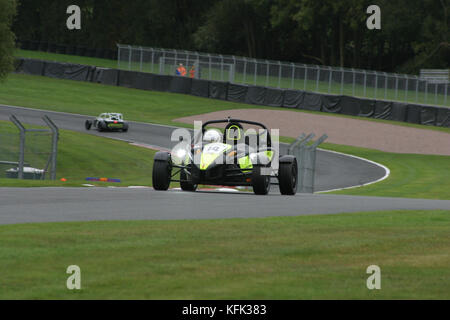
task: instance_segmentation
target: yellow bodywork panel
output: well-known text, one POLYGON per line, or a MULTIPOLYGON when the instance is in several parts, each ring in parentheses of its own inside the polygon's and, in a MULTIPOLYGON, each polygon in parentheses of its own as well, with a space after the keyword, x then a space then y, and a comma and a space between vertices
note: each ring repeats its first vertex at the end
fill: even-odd
POLYGON ((249 157, 250 156, 246 156, 246 157, 239 158, 238 161, 240 168, 241 169, 244 171, 248 171, 250 170, 243 170, 245 169, 252 169, 253 167, 252 163, 249 157))
POLYGON ((200 166, 200 170, 206 170, 218 157, 223 155, 223 153, 227 151, 233 147, 230 145, 225 144, 221 143, 212 143, 204 147, 202 154, 201 155, 200 166))

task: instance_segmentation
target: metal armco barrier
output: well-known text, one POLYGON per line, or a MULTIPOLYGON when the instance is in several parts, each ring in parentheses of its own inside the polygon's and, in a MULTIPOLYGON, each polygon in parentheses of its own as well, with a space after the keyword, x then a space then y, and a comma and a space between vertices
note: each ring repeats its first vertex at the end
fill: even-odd
POLYGON ((325 134, 311 144, 310 143, 315 136, 316 135, 312 133, 307 136, 303 133, 289 147, 288 154, 293 155, 297 158, 298 168, 298 184, 297 193, 314 193, 315 176, 316 158, 316 151, 318 146, 326 140, 329 137, 325 134))

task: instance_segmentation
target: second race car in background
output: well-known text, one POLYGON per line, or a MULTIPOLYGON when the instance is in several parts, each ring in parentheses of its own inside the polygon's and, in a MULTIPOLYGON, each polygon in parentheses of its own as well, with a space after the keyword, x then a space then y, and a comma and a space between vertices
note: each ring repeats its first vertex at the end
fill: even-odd
POLYGON ((129 127, 127 123, 123 120, 123 115, 119 113, 102 113, 94 120, 86 120, 85 125, 86 130, 90 130, 91 127, 100 131, 118 131, 127 132, 129 127))

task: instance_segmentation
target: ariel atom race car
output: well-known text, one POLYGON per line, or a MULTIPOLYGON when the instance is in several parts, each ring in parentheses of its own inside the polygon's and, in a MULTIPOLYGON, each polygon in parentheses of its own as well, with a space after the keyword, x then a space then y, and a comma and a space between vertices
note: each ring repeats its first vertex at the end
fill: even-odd
POLYGON ((297 174, 298 170, 296 157, 289 155, 280 156, 272 145, 271 137, 266 127, 261 123, 250 121, 233 119, 207 121, 202 126, 201 131, 192 139, 191 143, 181 142, 170 152, 157 152, 154 159, 152 182, 155 190, 168 190, 170 182, 179 182, 182 190, 187 191, 196 191, 198 184, 209 185, 232 186, 252 186, 255 194, 262 195, 268 194, 271 184, 278 184, 282 195, 295 195, 297 190, 297 174), (223 133, 215 129, 205 129, 209 124, 226 123, 225 129, 223 133), (244 132, 242 124, 258 127, 258 132, 250 129, 244 132), (272 165, 274 158, 278 157, 279 163, 278 168, 272 165), (276 177, 279 183, 271 183, 271 177, 276 177), (179 179, 174 178, 179 172, 179 179))
POLYGON ((90 130, 92 126, 99 131, 117 131, 128 132, 128 125, 123 119, 122 114, 118 113, 102 113, 94 120, 86 120, 85 125, 86 130, 90 130))

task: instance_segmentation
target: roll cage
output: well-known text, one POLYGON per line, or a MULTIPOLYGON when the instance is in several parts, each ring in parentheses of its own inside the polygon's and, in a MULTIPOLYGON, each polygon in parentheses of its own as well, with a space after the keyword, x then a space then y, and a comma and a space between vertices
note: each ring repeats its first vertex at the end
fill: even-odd
MULTIPOLYGON (((208 125, 222 123, 231 124, 236 123, 241 124, 245 124, 254 125, 259 127, 262 128, 267 135, 267 147, 271 149, 271 137, 269 131, 265 125, 261 123, 254 121, 238 119, 230 118, 226 118, 228 119, 214 120, 210 120, 203 123, 201 132, 193 139, 193 144, 194 144, 199 141, 200 141, 204 134, 208 125)), ((257 134, 257 142, 259 145, 259 138, 262 134, 257 134)))

